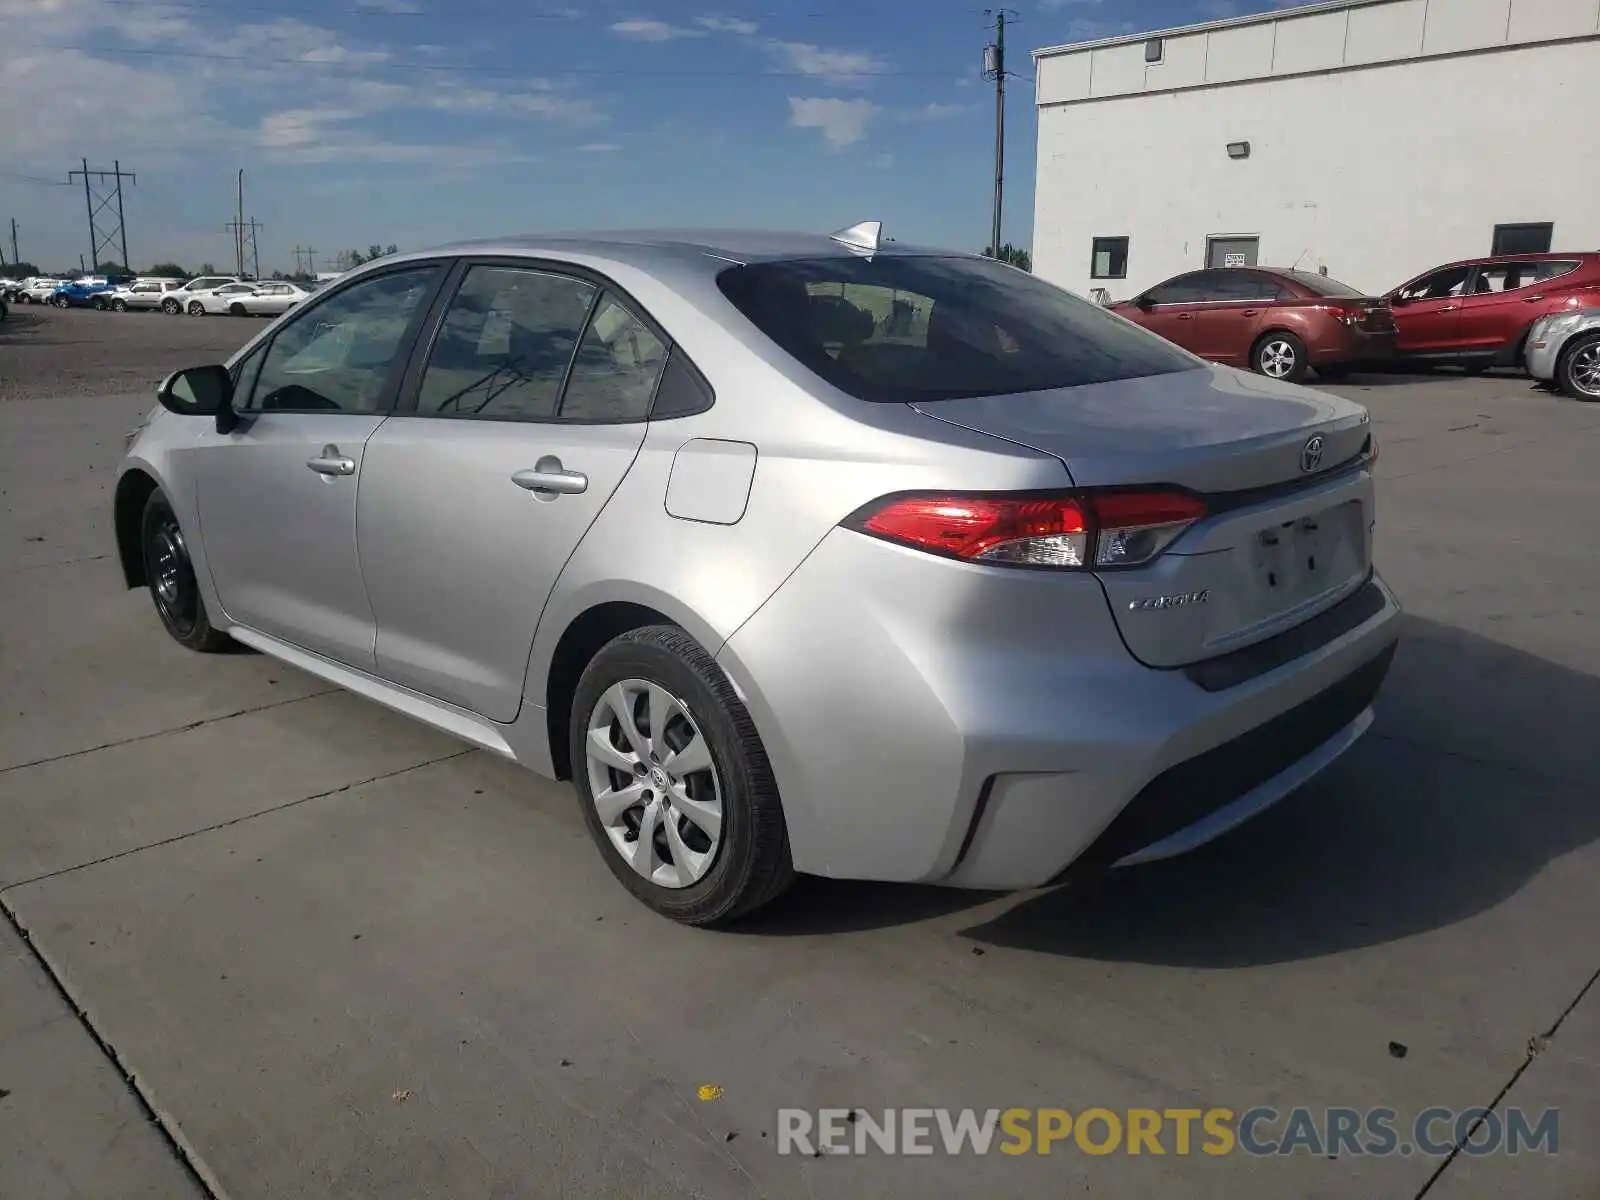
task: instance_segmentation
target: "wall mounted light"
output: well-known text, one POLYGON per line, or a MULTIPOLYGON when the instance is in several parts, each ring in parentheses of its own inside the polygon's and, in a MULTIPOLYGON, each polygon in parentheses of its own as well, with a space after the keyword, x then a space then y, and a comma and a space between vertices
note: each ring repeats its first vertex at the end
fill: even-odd
POLYGON ((1229 142, 1226 147, 1229 158, 1237 160, 1250 158, 1251 152, 1251 144, 1247 141, 1229 142))

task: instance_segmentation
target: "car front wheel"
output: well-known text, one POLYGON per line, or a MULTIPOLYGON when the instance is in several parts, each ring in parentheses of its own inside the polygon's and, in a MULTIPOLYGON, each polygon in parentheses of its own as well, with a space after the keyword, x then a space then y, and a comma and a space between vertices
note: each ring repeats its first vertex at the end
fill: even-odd
POLYGON ((164 312, 170 315, 178 315, 181 311, 181 304, 175 299, 168 299, 162 301, 161 307, 164 312))
POLYGON ((113 301, 111 305, 112 310, 119 313, 123 313, 127 311, 127 305, 125 301, 119 298, 113 301))
POLYGON ((64 296, 59 296, 54 299, 55 306, 62 310, 65 310, 70 307, 70 301, 64 296))
POLYGON ((141 551, 145 577, 156 611, 169 634, 185 647, 202 652, 217 652, 227 647, 232 639, 212 627, 199 589, 183 532, 167 499, 159 489, 151 493, 144 508, 141 523, 141 551))
POLYGON ((1562 391, 1573 398, 1590 402, 1600 401, 1600 332, 1575 339, 1564 350, 1556 372, 1556 380, 1562 391))
POLYGON ((688 925, 705 926, 728 922, 774 899, 794 878, 783 813, 771 767, 749 713, 712 657, 681 628, 653 625, 625 633, 606 645, 585 669, 574 698, 568 741, 574 781, 587 824, 610 870, 634 896, 660 914, 688 925))
POLYGON ((1308 371, 1308 359, 1305 344, 1295 335, 1285 331, 1274 331, 1262 337, 1254 347, 1251 359, 1252 366, 1255 371, 1268 377, 1294 383, 1300 383, 1308 371))

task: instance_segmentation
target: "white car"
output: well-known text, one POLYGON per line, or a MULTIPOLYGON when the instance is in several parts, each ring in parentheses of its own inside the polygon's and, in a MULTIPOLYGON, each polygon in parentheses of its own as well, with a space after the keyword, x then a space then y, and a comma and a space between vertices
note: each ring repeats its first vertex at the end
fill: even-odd
POLYGON ((162 310, 170 314, 178 314, 188 311, 188 302, 191 297, 202 292, 209 292, 224 286, 242 282, 238 276, 210 275, 198 277, 187 282, 169 296, 163 299, 161 306, 162 310))
POLYGON ((109 301, 109 305, 113 311, 120 312, 142 309, 155 309, 163 307, 163 300, 183 289, 184 281, 176 279, 141 279, 116 290, 109 301))
POLYGON ((192 290, 186 288, 174 293, 173 298, 181 301, 185 312, 194 316, 228 313, 230 304, 244 296, 254 294, 258 285, 241 281, 233 281, 209 290, 192 290))
POLYGON ((24 303, 45 304, 51 303, 57 289, 70 281, 65 279, 49 278, 34 278, 21 292, 19 297, 24 303))
POLYGON ((308 298, 312 293, 295 284, 285 281, 267 281, 257 285, 254 293, 237 295, 231 298, 227 311, 235 315, 278 316, 308 298))

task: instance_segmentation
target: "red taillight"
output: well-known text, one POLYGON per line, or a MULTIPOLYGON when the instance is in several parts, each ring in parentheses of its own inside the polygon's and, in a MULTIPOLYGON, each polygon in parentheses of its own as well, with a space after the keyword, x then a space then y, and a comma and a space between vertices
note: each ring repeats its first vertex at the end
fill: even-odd
POLYGON ((1048 496, 975 496, 955 494, 922 494, 892 498, 866 508, 846 522, 849 527, 913 547, 970 561, 1056 568, 1139 565, 1156 557, 1189 526, 1206 515, 1203 502, 1184 493, 1116 491, 1048 496))

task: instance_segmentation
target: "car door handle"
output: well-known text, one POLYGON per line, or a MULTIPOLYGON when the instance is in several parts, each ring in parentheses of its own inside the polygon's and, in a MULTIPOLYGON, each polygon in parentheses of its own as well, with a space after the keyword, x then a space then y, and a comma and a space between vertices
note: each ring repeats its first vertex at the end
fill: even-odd
POLYGON ((1442 313, 1454 311, 1458 310, 1462 306, 1456 305, 1447 305, 1442 307, 1438 311, 1442 313))
POLYGON ((1177 319, 1186 321, 1193 319, 1193 314, 1187 313, 1182 313, 1177 315, 1177 319))
POLYGON ((1240 315, 1244 317, 1254 317, 1259 315, 1259 309, 1247 309, 1242 311, 1240 315))
POLYGON ((1541 301, 1546 298, 1543 294, 1535 294, 1524 298, 1524 303, 1531 303, 1541 301))
POLYGON ((572 495, 584 493, 588 486, 588 478, 584 473, 564 470, 557 462, 553 467, 542 464, 538 468, 519 471, 512 475, 512 482, 525 490, 560 495, 572 495))
POLYGON ((327 477, 349 476, 355 473, 357 465, 354 459, 341 454, 336 445, 327 445, 322 450, 320 455, 307 461, 307 467, 314 472, 327 477))

